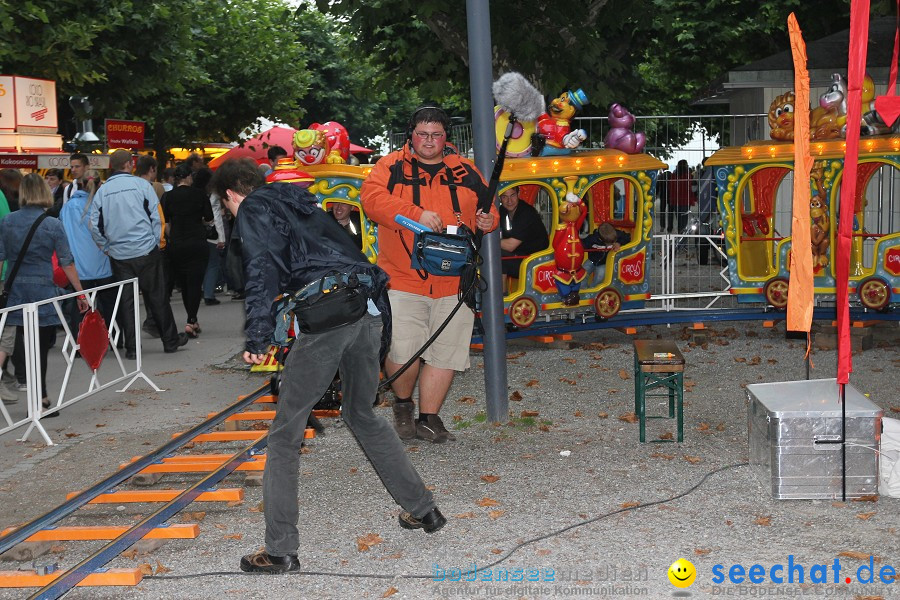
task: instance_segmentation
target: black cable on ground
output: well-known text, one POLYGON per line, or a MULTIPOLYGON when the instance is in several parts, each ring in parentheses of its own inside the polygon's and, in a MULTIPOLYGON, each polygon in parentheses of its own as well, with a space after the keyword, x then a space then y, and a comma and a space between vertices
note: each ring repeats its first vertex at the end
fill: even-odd
MULTIPOLYGON (((518 544, 505 554, 493 562, 477 568, 479 570, 489 569, 505 561, 523 547, 557 536, 563 533, 607 518, 615 515, 674 501, 693 493, 711 477, 724 471, 749 465, 745 462, 721 467, 705 474, 702 479, 686 491, 664 499, 618 509, 593 518, 581 521, 557 530, 525 541, 518 544)), ((319 576, 391 580, 396 579, 433 579, 433 574, 424 575, 408 574, 371 574, 349 573, 318 571, 298 571, 285 574, 287 575, 319 576)), ((180 575, 153 575, 145 576, 143 580, 169 580, 238 575, 259 576, 269 576, 269 574, 239 571, 219 571, 180 575)), ((466 572, 461 575, 466 576, 472 572, 466 572)))

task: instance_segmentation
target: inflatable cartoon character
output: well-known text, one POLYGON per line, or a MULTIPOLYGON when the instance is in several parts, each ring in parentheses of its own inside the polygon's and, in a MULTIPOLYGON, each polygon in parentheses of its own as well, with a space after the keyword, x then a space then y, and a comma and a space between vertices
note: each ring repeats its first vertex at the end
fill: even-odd
POLYGON ((819 106, 810 111, 810 140, 836 139, 842 137, 842 129, 846 119, 846 103, 847 91, 845 82, 840 74, 832 74, 832 85, 819 98, 819 106))
POLYGON ((610 106, 609 117, 610 129, 603 140, 606 148, 618 149, 629 154, 640 153, 645 145, 646 137, 644 133, 636 133, 632 130, 635 122, 634 116, 622 105, 615 103, 610 106))
POLYGON ((349 136, 345 127, 341 123, 329 121, 322 124, 316 123, 310 124, 309 129, 323 131, 328 142, 329 151, 325 161, 330 164, 337 163, 345 163, 348 161, 350 154, 349 150, 350 146, 349 136))
POLYGON ((565 306, 577 306, 580 301, 579 293, 582 282, 586 276, 586 272, 582 265, 585 259, 584 247, 578 233, 587 215, 587 208, 583 201, 575 194, 569 193, 559 207, 559 224, 553 239, 554 256, 556 270, 553 275, 560 298, 565 306))
POLYGON ((824 172, 824 161, 818 161, 813 166, 810 176, 816 190, 810 201, 811 239, 811 246, 813 257, 813 269, 815 274, 821 271, 828 263, 827 251, 830 244, 829 231, 830 227, 827 206, 824 200, 826 196, 823 182, 824 172))
POLYGON ((305 166, 320 164, 324 162, 329 150, 328 142, 324 131, 311 129, 303 129, 295 132, 293 138, 294 155, 300 165, 305 166))
POLYGON ((540 156, 563 155, 570 154, 572 149, 576 148, 588 137, 583 129, 571 130, 571 120, 577 112, 589 101, 582 89, 577 90, 565 92, 550 102, 547 113, 545 113, 538 118, 537 131, 546 140, 540 156))
POLYGON ((770 135, 771 139, 781 141, 793 141, 794 137, 794 123, 795 95, 792 90, 776 97, 771 104, 768 113, 768 122, 770 129, 770 135))

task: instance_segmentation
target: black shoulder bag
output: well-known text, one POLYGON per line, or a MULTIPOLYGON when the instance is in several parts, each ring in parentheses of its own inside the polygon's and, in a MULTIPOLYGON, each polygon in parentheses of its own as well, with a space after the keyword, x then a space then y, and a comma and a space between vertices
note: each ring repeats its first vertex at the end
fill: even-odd
POLYGON ((49 215, 45 212, 36 219, 28 233, 20 250, 17 258, 6 280, 2 293, 0 293, 0 309, 6 308, 10 290, 32 239, 41 222, 49 215))

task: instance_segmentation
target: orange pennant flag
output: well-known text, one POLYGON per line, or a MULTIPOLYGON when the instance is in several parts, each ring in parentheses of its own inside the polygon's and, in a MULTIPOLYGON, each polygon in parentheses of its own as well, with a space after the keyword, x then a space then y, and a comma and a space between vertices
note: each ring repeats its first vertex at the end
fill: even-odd
POLYGON ((795 75, 794 154, 794 171, 792 212, 789 293, 787 303, 787 330, 810 332, 813 311, 813 301, 814 291, 809 209, 810 193, 810 174, 813 162, 810 152, 809 129, 809 78, 805 43, 795 15, 791 13, 788 18, 788 25, 795 75))

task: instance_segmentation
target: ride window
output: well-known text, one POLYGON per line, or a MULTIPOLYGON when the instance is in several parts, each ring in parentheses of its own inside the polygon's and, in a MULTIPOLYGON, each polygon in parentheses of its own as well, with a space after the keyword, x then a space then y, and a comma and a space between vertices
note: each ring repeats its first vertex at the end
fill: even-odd
POLYGON ((638 217, 637 212, 639 198, 637 185, 633 180, 622 177, 599 180, 587 191, 584 198, 589 207, 589 231, 593 231, 596 227, 605 222, 609 222, 616 228, 633 234, 638 217))
MULTIPOLYGON (((900 230, 900 170, 891 164, 880 162, 863 162, 858 165, 858 174, 857 197, 854 204, 854 217, 851 242, 851 276, 860 268, 872 269, 875 264, 875 248, 878 241, 884 237, 900 230)), ((839 213, 839 206, 834 211, 836 221, 839 213)))
POLYGON ((552 198, 548 189, 541 185, 533 184, 526 184, 517 186, 519 198, 520 202, 525 202, 531 205, 537 210, 546 231, 552 231, 552 221, 553 217, 552 198))

